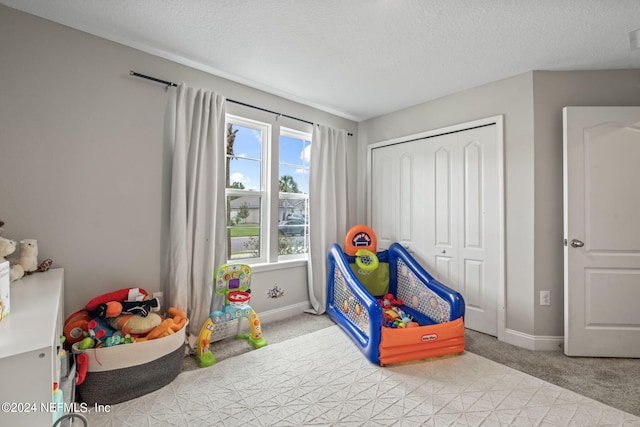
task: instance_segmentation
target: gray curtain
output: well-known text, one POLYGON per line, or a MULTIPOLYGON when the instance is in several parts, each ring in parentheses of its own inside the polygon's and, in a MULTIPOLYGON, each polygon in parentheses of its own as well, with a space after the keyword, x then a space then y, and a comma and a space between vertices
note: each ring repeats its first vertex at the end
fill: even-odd
POLYGON ((169 305, 186 311, 189 319, 188 339, 191 349, 196 347, 199 330, 210 313, 214 271, 217 266, 227 262, 226 234, 225 169, 225 98, 213 92, 191 88, 181 84, 170 102, 175 102, 174 115, 167 120, 173 120, 173 145, 169 233, 167 296, 165 300, 169 305))
POLYGON ((326 310, 327 294, 327 252, 330 245, 334 243, 342 243, 351 223, 350 204, 348 199, 356 197, 349 190, 352 184, 349 179, 349 161, 347 141, 348 136, 346 130, 339 130, 321 125, 314 125, 311 148, 309 198, 310 247, 308 265, 308 279, 309 297, 312 307, 310 311, 316 314, 323 314, 326 310))

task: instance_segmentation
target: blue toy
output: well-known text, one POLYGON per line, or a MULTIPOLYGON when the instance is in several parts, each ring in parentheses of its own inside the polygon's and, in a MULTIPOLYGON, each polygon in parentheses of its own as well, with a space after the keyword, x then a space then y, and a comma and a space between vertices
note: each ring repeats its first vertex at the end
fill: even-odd
POLYGON ((464 352, 464 317, 465 305, 462 295, 434 279, 399 243, 393 243, 388 250, 376 252, 376 235, 368 226, 360 225, 351 229, 346 236, 344 253, 338 244, 331 245, 328 255, 328 296, 327 313, 353 340, 370 361, 382 365, 391 364, 460 353, 464 352))

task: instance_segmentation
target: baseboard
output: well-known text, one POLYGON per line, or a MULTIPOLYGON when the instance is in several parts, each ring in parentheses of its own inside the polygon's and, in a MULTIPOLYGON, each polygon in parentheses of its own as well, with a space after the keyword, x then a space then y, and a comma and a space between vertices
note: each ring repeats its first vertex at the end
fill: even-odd
POLYGON ((537 336, 526 334, 515 330, 505 329, 504 342, 533 351, 563 351, 564 337, 562 336, 537 336))
POLYGON ((258 313, 261 323, 265 324, 268 323, 286 319, 303 313, 311 307, 310 303, 308 301, 279 308, 258 313))

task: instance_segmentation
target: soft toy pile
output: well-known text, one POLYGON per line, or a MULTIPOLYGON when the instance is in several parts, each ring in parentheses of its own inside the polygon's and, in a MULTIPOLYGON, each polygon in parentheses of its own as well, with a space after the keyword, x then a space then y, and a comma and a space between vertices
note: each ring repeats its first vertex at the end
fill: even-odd
POLYGON ((141 288, 126 288, 99 296, 86 303, 85 308, 74 313, 66 319, 64 329, 65 341, 71 345, 77 343, 78 349, 84 349, 118 345, 144 341, 163 337, 174 333, 182 329, 187 322, 186 313, 171 306, 167 311, 167 317, 159 316, 160 304, 158 298, 150 298, 147 292, 141 288))
POLYGON ((410 316, 399 307, 403 304, 402 300, 395 299, 393 294, 388 293, 383 298, 378 300, 384 311, 384 326, 392 328, 410 328, 419 326, 419 324, 413 320, 411 316, 410 316))

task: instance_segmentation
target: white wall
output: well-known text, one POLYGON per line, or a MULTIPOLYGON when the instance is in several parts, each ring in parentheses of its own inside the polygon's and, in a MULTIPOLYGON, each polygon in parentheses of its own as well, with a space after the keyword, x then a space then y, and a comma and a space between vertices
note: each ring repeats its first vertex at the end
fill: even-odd
MULTIPOLYGON (((345 129, 355 134, 357 125, 348 120, 93 36, 0 5, 0 191, 0 220, 6 222, 4 236, 18 240, 32 238, 38 239, 40 259, 52 258, 56 267, 65 267, 65 314, 81 308, 94 296, 123 287, 140 286, 150 291, 160 290, 162 258, 168 220, 168 156, 163 144, 163 125, 167 94, 161 85, 129 76, 129 70, 216 91, 230 98, 293 116, 345 129)), ((254 274, 252 304, 259 313, 270 312, 277 313, 287 307, 305 307, 308 302, 305 264, 293 268, 254 274), (265 293, 277 283, 286 294, 280 299, 267 299, 265 293)), ((242 108, 229 103, 230 112, 241 113, 242 108)))

